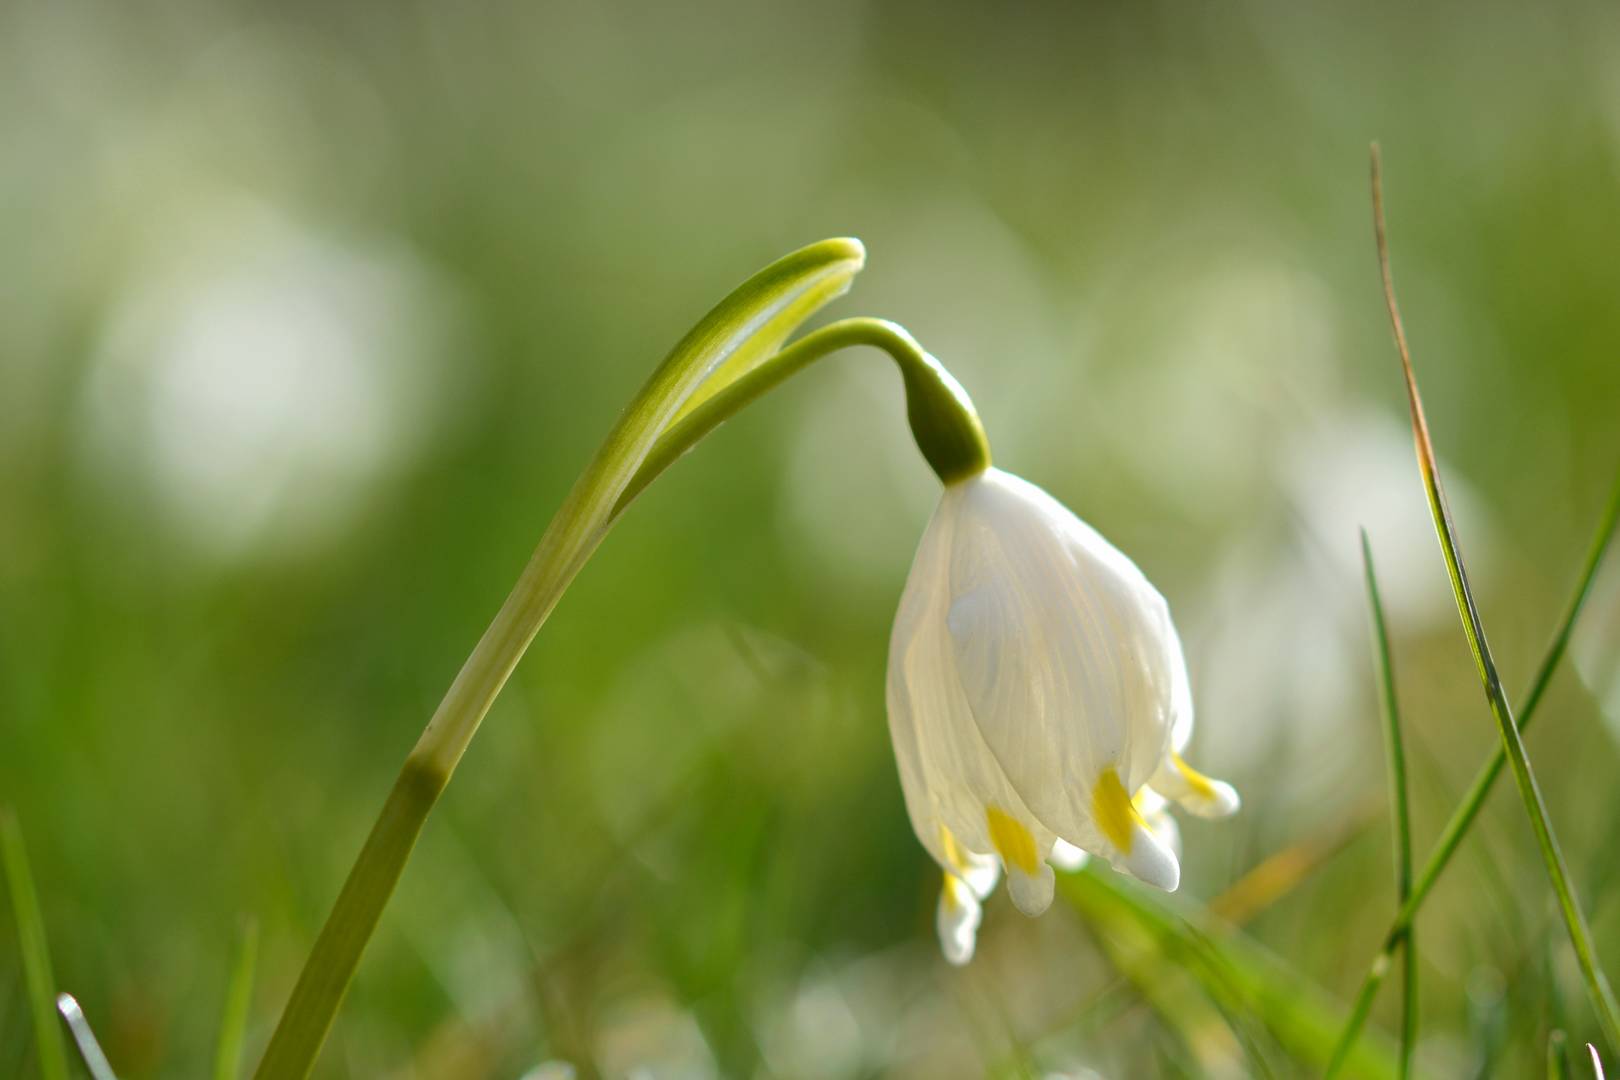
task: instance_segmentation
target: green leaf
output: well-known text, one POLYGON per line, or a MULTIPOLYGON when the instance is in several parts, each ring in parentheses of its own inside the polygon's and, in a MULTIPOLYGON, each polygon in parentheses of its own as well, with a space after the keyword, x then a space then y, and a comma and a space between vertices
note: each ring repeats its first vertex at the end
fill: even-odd
MULTIPOLYGON (((711 312, 711 318, 752 286, 762 296, 778 295, 757 314, 758 325, 749 329, 744 339, 707 366, 707 373, 662 427, 680 420, 771 357, 807 318, 827 303, 847 291, 855 274, 864 267, 864 249, 858 240, 848 238, 825 241, 800 250, 767 268, 711 312), (802 266, 814 266, 814 272, 805 275, 802 266)), ((702 323, 675 348, 672 359, 692 344, 704 327, 702 323)))
POLYGON ((257 954, 258 930, 256 921, 248 919, 243 922, 232 962, 216 1045, 214 1072, 215 1080, 234 1080, 239 1074, 242 1049, 252 995, 253 976, 257 954))
MULTIPOLYGON (((1412 884, 1412 847, 1406 759, 1388 633, 1369 540, 1363 529, 1360 535, 1369 605, 1374 654, 1385 734, 1394 844, 1397 901, 1402 904, 1410 897, 1412 884)), ((1410 1075, 1416 1040, 1418 1016, 1415 933, 1409 925, 1403 936, 1403 1006, 1399 1063, 1399 1075, 1403 1078, 1410 1075)), ((1329 1072, 1335 1071, 1335 1066, 1330 1063, 1329 1072)))
POLYGON ((1548 1080, 1566 1080, 1569 1073, 1569 1067, 1567 1055, 1567 1035, 1561 1030, 1555 1029, 1549 1033, 1547 1048, 1546 1073, 1548 1080))

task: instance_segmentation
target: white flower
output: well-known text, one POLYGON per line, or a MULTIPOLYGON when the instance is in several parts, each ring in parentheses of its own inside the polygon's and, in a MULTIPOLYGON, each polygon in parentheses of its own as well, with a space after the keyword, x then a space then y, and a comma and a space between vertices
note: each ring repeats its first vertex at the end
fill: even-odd
POLYGON ((890 727, 908 812, 921 842, 946 873, 937 924, 946 959, 963 964, 972 956, 981 903, 1005 867, 1011 900, 1028 915, 1044 912, 1054 893, 1053 865, 1074 869, 1091 853, 1157 887, 1173 891, 1179 883, 1179 837, 1164 807, 1166 798, 1203 817, 1226 816, 1239 807, 1236 791, 1191 769, 1180 756, 1192 734, 1192 699, 1183 653, 1165 601, 1131 561, 1042 489, 992 467, 947 487, 921 541, 900 605, 891 641, 887 692, 890 727))

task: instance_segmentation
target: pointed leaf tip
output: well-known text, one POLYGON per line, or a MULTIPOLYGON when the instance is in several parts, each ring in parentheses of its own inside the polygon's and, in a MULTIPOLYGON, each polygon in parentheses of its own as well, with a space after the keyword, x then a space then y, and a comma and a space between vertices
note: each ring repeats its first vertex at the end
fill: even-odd
POLYGON ((853 261, 857 264, 856 269, 863 268, 866 260, 866 250, 862 241, 854 237, 834 237, 820 242, 812 247, 825 249, 829 256, 853 261))

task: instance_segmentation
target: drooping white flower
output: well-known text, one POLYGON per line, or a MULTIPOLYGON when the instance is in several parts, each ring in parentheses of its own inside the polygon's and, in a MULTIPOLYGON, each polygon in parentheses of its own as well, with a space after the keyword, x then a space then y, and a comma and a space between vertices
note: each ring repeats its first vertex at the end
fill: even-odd
POLYGON ((1192 734, 1192 699, 1183 652, 1165 601, 1130 560, 1043 490, 999 469, 991 468, 947 486, 917 552, 891 638, 887 691, 890 728, 909 815, 920 840, 946 874, 937 923, 946 959, 963 964, 972 956, 981 903, 1004 867, 1012 900, 1026 914, 1042 913, 1054 895, 1053 865, 1075 868, 1089 852, 1157 887, 1172 891, 1179 884, 1179 837, 1164 807, 1166 798, 1203 817, 1225 816, 1239 806, 1233 788, 1195 772, 1180 756, 1192 734))

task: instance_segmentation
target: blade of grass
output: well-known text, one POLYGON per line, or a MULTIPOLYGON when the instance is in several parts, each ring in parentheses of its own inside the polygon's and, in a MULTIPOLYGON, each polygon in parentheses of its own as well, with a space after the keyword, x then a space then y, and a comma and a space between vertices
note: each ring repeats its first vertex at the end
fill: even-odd
POLYGON ((38 1072, 42 1080, 67 1080, 67 1058, 53 1003, 55 989, 46 935, 20 826, 14 811, 0 809, 0 861, 4 864, 19 940, 27 992, 35 1030, 38 1072))
POLYGON ((115 1075, 92 1030, 79 1004, 71 994, 62 993, 57 996, 57 1009, 68 1027, 87 1070, 95 1080, 117 1080, 115 1075))
MULTIPOLYGON (((1395 872, 1398 902, 1403 903, 1410 897, 1412 881, 1412 852, 1407 770, 1387 627, 1368 536, 1364 528, 1360 535, 1371 621, 1373 647, 1385 733, 1392 817, 1395 872)), ((1417 1031, 1416 954, 1414 932, 1409 925, 1403 936, 1403 1005, 1398 1075, 1403 1078, 1410 1075, 1417 1031)))
POLYGON ((1597 960, 1589 928, 1569 879, 1569 874, 1522 739, 1503 689, 1484 631, 1457 542, 1455 526, 1443 490, 1393 288, 1384 215, 1379 151, 1374 143, 1371 159, 1372 192, 1378 256, 1385 297, 1406 387, 1419 466, 1463 626, 1524 805, 1555 892, 1591 1003, 1611 1048, 1620 1048, 1620 1008, 1597 960))
MULTIPOLYGON (((1500 743, 1478 773, 1441 833, 1439 840, 1416 878, 1411 895, 1396 914, 1356 996, 1351 1020, 1342 1034, 1335 1061, 1342 1057, 1359 1033, 1405 933, 1472 826, 1507 762, 1507 750, 1500 743)), ((1620 523, 1620 476, 1616 480, 1605 510, 1587 550, 1582 569, 1516 718, 1520 732, 1529 726, 1565 654, 1575 624, 1589 596, 1594 579, 1620 523)))
POLYGON ((1549 1033, 1547 1046, 1546 1069, 1545 1073, 1548 1080, 1566 1080, 1568 1073, 1568 1062, 1566 1052, 1567 1037, 1562 1030, 1556 1029, 1549 1033))
POLYGON ((239 1075, 242 1049, 251 999, 258 940, 257 922, 247 918, 242 925, 232 963, 216 1046, 214 1069, 215 1080, 234 1080, 239 1075))

